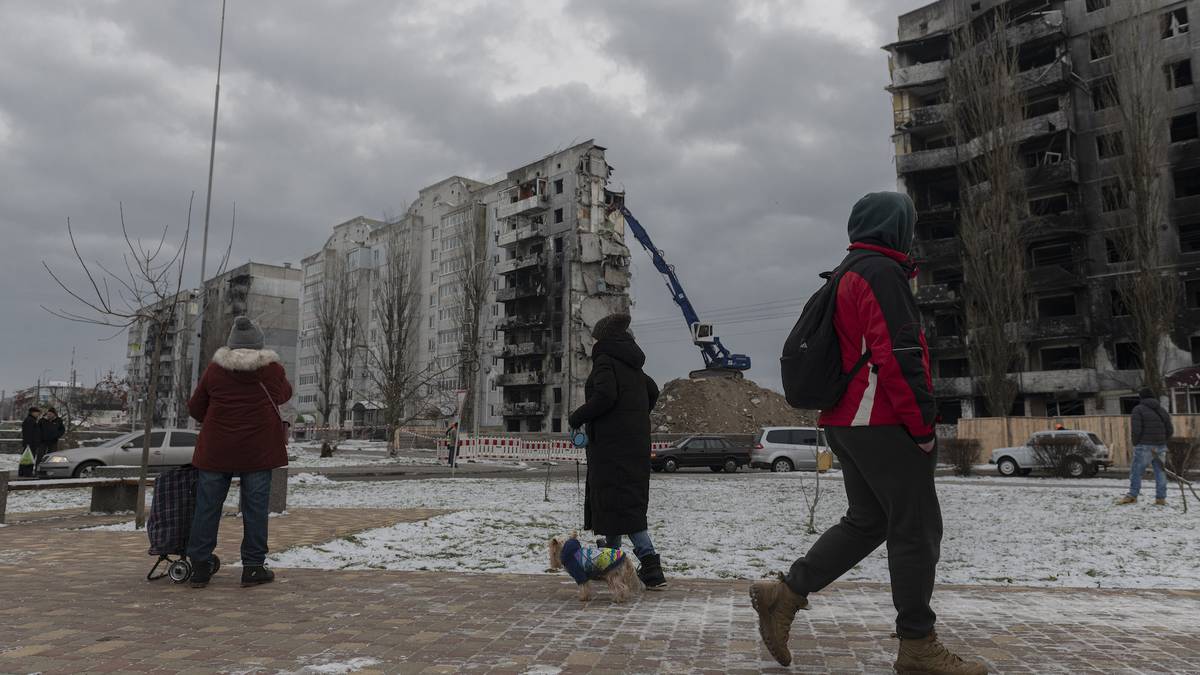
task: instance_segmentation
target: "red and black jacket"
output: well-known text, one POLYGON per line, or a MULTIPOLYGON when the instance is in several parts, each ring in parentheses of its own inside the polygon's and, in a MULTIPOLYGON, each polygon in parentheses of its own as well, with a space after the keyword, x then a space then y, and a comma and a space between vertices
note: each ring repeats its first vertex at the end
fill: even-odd
POLYGON ((834 427, 902 425, 918 443, 933 441, 936 409, 933 393, 929 353, 916 303, 909 282, 916 272, 910 257, 895 250, 866 243, 853 243, 849 250, 873 252, 854 263, 843 276, 837 290, 834 323, 840 344, 844 371, 848 373, 863 354, 870 354, 866 367, 860 369, 836 407, 822 412, 820 425, 834 427))

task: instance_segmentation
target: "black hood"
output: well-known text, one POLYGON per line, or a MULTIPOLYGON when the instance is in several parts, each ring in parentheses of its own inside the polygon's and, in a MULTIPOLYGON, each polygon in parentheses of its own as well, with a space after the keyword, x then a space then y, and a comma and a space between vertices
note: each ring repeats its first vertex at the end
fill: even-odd
POLYGON ((1161 403, 1159 399, 1155 398, 1142 398, 1140 401, 1141 404, 1154 409, 1161 409, 1161 403))
POLYGON ((644 353, 627 332, 624 336, 606 338, 596 342, 592 351, 593 360, 602 355, 608 355, 636 369, 640 369, 644 366, 646 358, 644 353))
POLYGON ((909 254, 915 232, 916 216, 915 206, 910 198, 905 194, 894 192, 878 192, 868 194, 859 200, 854 206, 848 222, 848 235, 851 243, 862 243, 878 245, 905 254, 909 254))

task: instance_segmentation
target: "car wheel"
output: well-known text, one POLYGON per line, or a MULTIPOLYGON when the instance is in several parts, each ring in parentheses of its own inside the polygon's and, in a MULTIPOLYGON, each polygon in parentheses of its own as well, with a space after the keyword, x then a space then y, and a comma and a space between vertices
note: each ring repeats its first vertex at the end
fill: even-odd
POLYGON ((1088 463, 1087 466, 1085 476, 1090 478, 1098 475, 1100 471, 1100 465, 1095 463, 1088 463))
POLYGON ((772 465, 772 472, 790 472, 794 470, 792 462, 786 458, 779 458, 774 461, 772 465))
POLYGON ((735 459, 730 458, 725 461, 723 468, 724 472, 729 473, 737 473, 739 466, 735 459))
POLYGON ((75 478, 89 478, 94 477, 95 468, 103 465, 98 461, 86 461, 79 464, 75 469, 72 475, 75 478))
POLYGON ((1064 460, 1063 469, 1063 474, 1071 478, 1083 478, 1087 473, 1087 465, 1080 457, 1072 456, 1064 460))
POLYGON ((1009 457, 1003 457, 997 464, 997 469, 1001 476, 1010 477, 1017 475, 1021 470, 1015 461, 1009 457))
POLYGON ((669 458, 664 461, 663 466, 663 470, 668 473, 673 473, 677 471, 678 467, 678 462, 673 458, 669 458))

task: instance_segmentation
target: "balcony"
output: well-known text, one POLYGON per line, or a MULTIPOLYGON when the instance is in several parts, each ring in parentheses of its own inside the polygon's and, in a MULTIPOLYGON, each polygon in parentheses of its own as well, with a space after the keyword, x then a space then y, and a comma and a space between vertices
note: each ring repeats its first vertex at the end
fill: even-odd
POLYGON ((496 385, 503 387, 530 386, 544 385, 545 377, 542 372, 526 372, 524 373, 506 373, 496 377, 496 385))
MULTIPOLYGON (((1052 163, 1044 163, 1032 168, 1022 169, 1020 173, 1024 185, 1033 188, 1048 188, 1070 183, 1079 183, 1078 163, 1073 159, 1061 159, 1052 163)), ((991 186, 990 182, 984 182, 967 188, 967 193, 972 197, 977 198, 988 195, 991 186)))
POLYGON ((1030 290, 1037 291, 1076 288, 1086 286, 1086 280, 1082 270, 1073 264, 1069 266, 1061 265, 1049 265, 1033 268, 1028 271, 1028 278, 1030 290))
POLYGON ((1065 19, 1061 10, 1041 12, 1037 18, 1010 28, 1006 37, 1011 45, 1021 45, 1051 37, 1060 38, 1065 38, 1067 34, 1065 19))
POLYGON ((960 256, 960 242, 955 238, 945 238, 943 239, 919 240, 914 244, 913 255, 918 262, 957 260, 960 256))
POLYGON ((938 104, 914 108, 908 108, 895 111, 894 116, 895 127, 897 131, 902 132, 943 125, 948 121, 951 110, 950 104, 938 104))
POLYGON ((509 302, 532 297, 545 297, 547 294, 547 289, 540 284, 535 286, 520 286, 501 289, 496 293, 497 302, 509 302))
POLYGON ((970 377, 959 377, 955 378, 933 378, 933 394, 938 397, 957 397, 966 398, 974 396, 974 380, 970 377))
POLYGON ((911 87, 945 80, 949 64, 949 60, 936 61, 895 68, 892 72, 892 89, 911 87))
POLYGON ((497 219, 500 220, 545 210, 548 204, 547 181, 543 177, 535 180, 508 188, 500 193, 500 202, 496 208, 497 219))
POLYGON ((1062 86, 1068 82, 1072 72, 1071 64, 1069 62, 1057 61, 1048 65, 1032 68, 1017 75, 1017 87, 1019 91, 1026 92, 1039 89, 1062 86))
POLYGON ((965 345, 962 337, 955 335, 940 336, 936 335, 927 335, 927 339, 931 350, 939 352, 950 351, 955 351, 963 349, 965 345))
POLYGON ((951 289, 948 284, 921 284, 918 288, 916 294, 916 300, 919 305, 925 307, 946 306, 956 304, 959 299, 959 295, 957 291, 951 289))
POLYGON ((500 234, 497 238, 497 245, 502 248, 510 247, 522 241, 534 238, 543 238, 547 235, 546 228, 543 224, 531 224, 500 234))
POLYGON ((1021 392, 1027 394, 1054 394, 1067 392, 1076 393, 1094 393, 1099 391, 1099 383, 1096 369, 1079 369, 1074 370, 1034 371, 1020 373, 1018 377, 1021 392))
POLYGON ((1066 338, 1082 338, 1091 337, 1093 333, 1091 321, 1087 317, 1081 316, 1071 316, 1069 317, 1049 317, 1030 320, 1023 323, 1021 331, 1021 340, 1027 342, 1035 342, 1045 340, 1054 340, 1066 338))
POLYGON ((535 254, 513 259, 505 260, 495 265, 495 273, 500 274, 508 274, 527 268, 544 266, 546 262, 546 258, 545 254, 535 254))
POLYGON ((503 358, 511 358, 542 355, 546 353, 545 344, 540 342, 527 342, 525 343, 504 345, 496 354, 503 358))
POLYGON ((1081 236, 1087 234, 1090 230, 1088 223, 1081 213, 1071 210, 1059 213, 1032 218, 1023 222, 1021 229, 1021 237, 1028 241, 1036 241, 1042 239, 1057 239, 1067 235, 1081 236))
POLYGON ((545 404, 541 402, 524 402, 520 403, 512 403, 504 405, 502 409, 503 416, 508 417, 537 416, 541 416, 545 414, 547 408, 545 404))
POLYGON ((543 314, 533 314, 535 315, 517 316, 508 317, 504 320, 498 326, 500 330, 509 331, 540 327, 546 325, 546 316, 543 314))
POLYGON ((922 150, 896 155, 897 172, 903 174, 911 173, 955 166, 958 160, 958 148, 954 146, 929 150, 922 150))

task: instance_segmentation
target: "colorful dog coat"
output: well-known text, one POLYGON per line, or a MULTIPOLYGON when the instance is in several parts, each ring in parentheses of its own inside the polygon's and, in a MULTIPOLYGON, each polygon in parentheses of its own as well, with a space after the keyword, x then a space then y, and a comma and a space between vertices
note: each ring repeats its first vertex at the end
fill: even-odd
POLYGON ((619 549, 594 547, 590 546, 583 547, 577 539, 570 539, 564 544, 561 555, 561 562, 572 577, 578 584, 583 584, 590 580, 600 579, 625 562, 627 556, 619 549))

